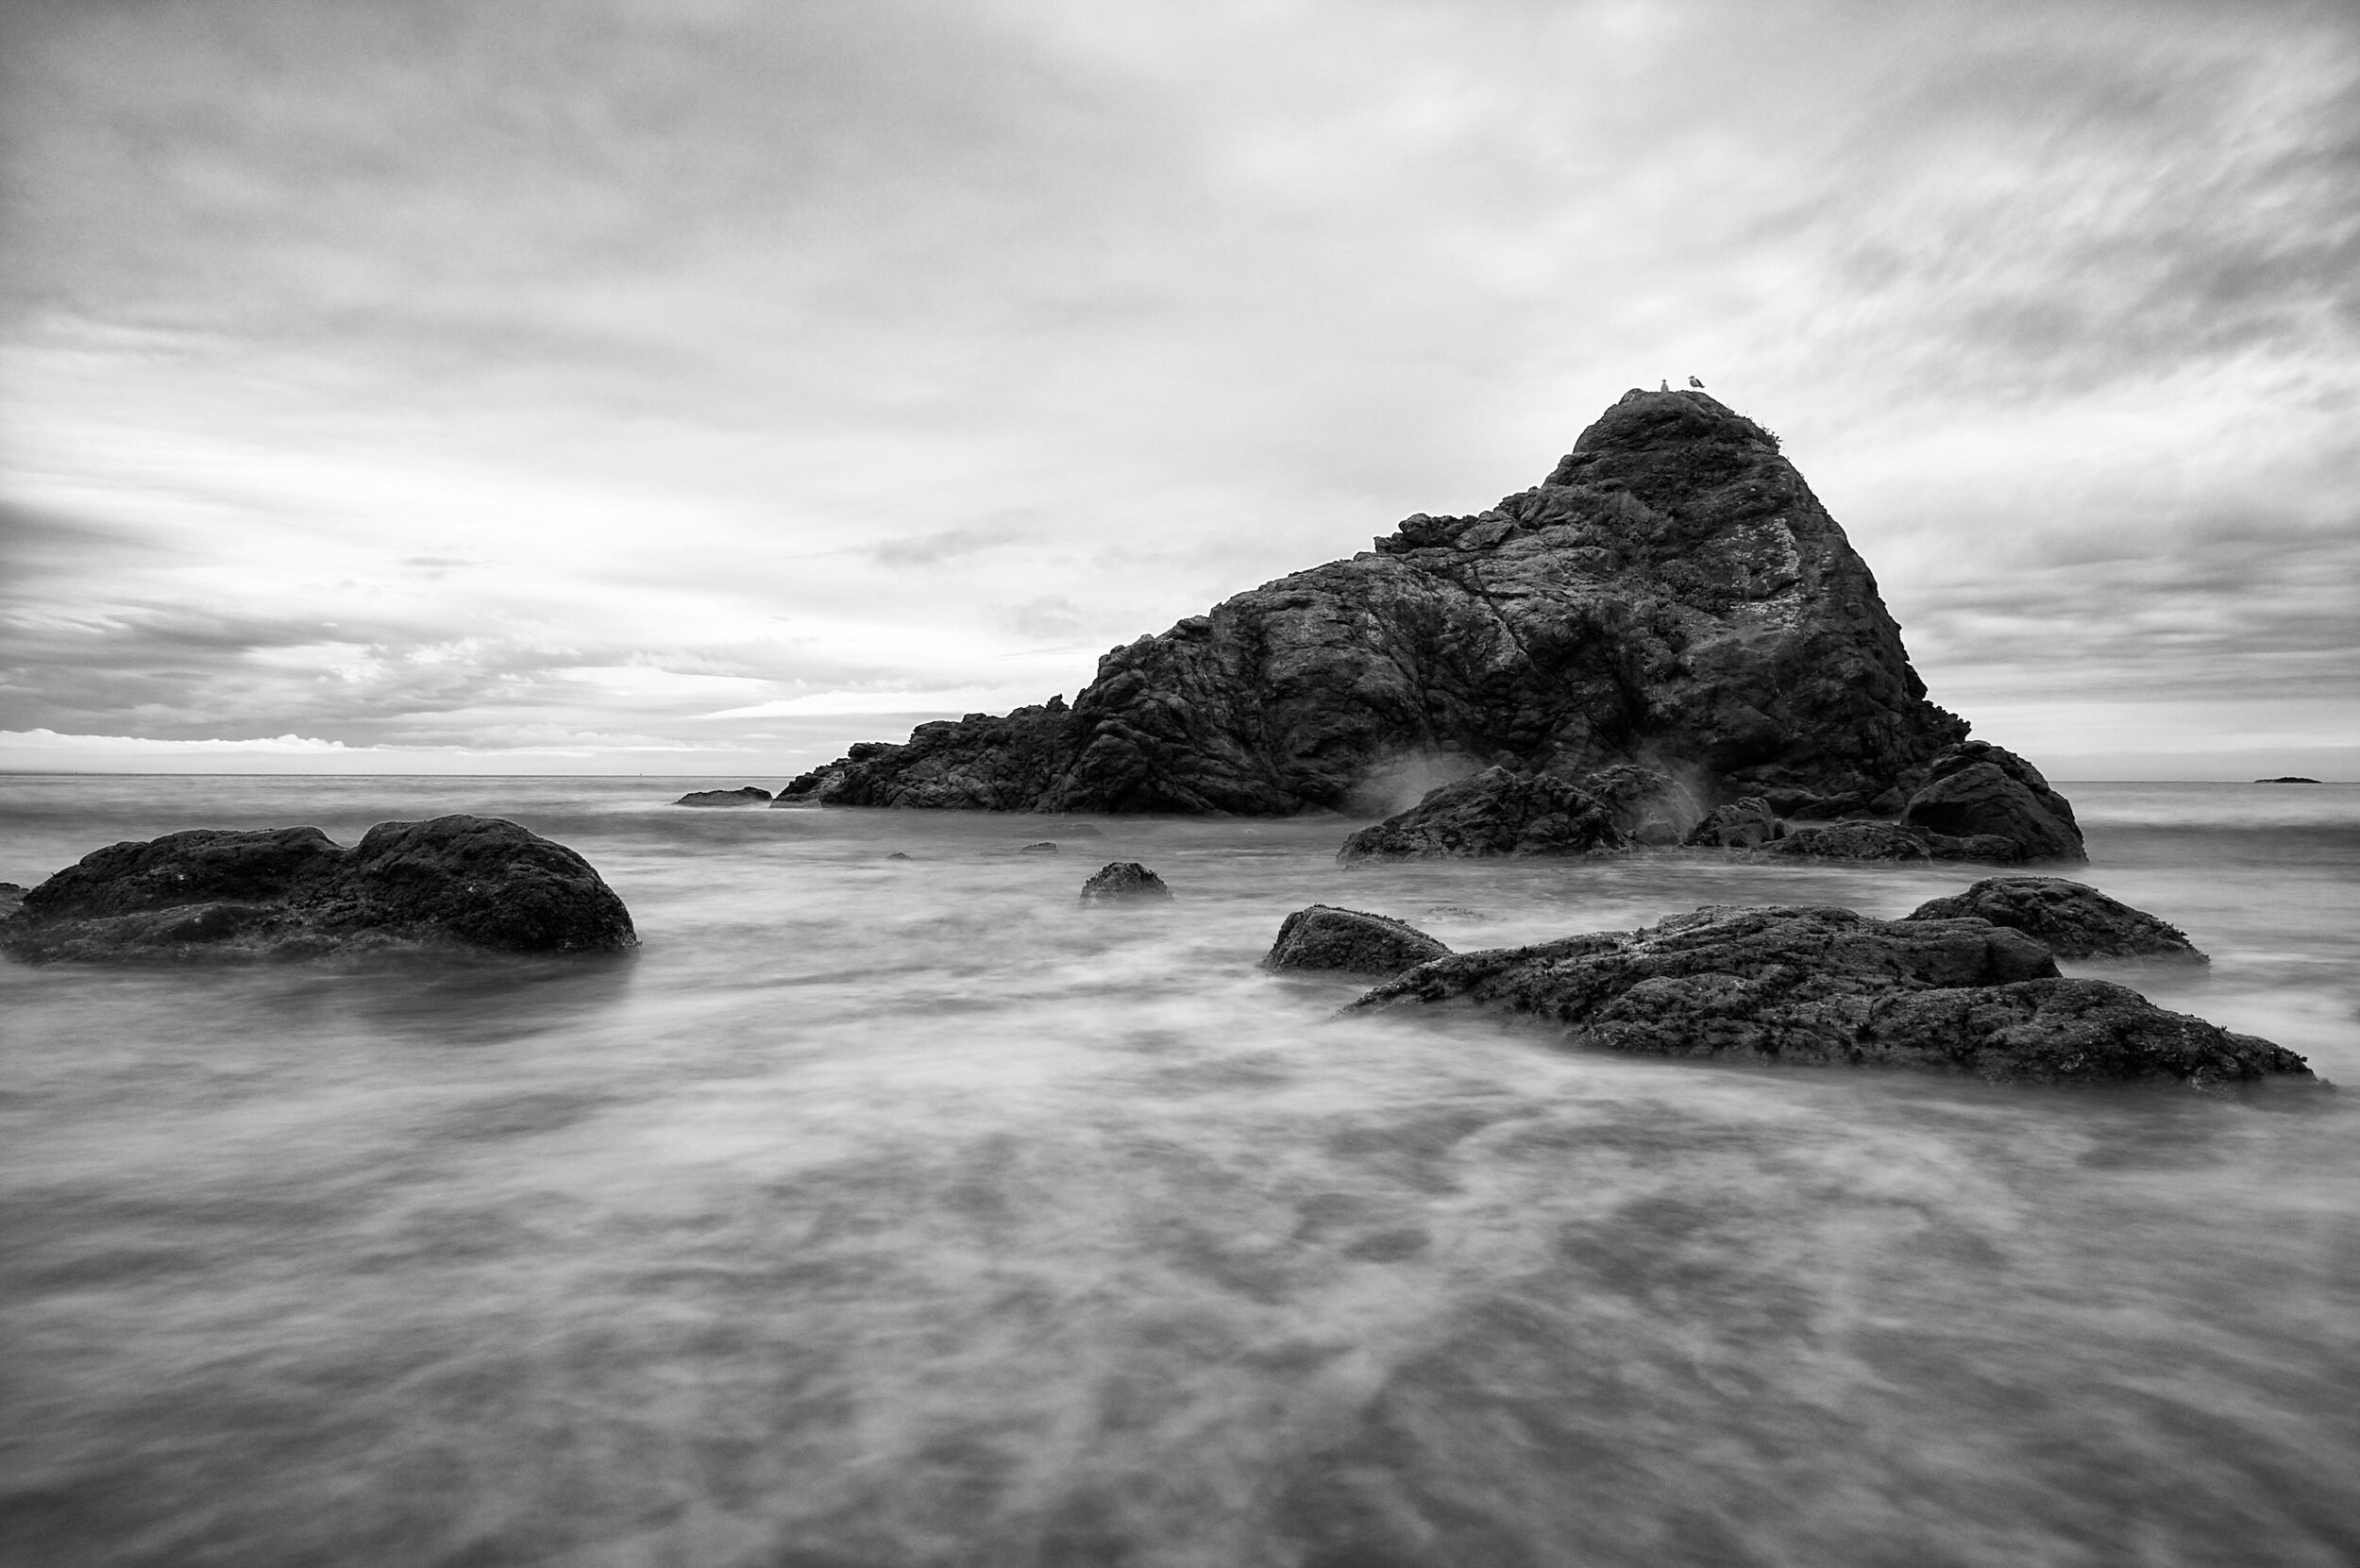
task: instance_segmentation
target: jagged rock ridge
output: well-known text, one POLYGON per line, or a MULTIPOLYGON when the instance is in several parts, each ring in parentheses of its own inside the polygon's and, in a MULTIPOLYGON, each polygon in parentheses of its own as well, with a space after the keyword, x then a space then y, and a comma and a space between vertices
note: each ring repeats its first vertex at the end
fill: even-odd
POLYGON ((1408 755, 1572 776, 1623 764, 1673 772, 1704 804, 1751 795, 1789 817, 1896 812, 1931 757, 1967 732, 1964 721, 1928 701, 1867 567, 1766 430, 1704 394, 1631 392, 1587 430, 1542 483, 1474 516, 1411 516, 1369 552, 1277 580, 1107 654, 1077 700, 920 726, 902 746, 870 742, 791 783, 779 800, 884 806, 1278 815, 1355 805, 1357 790, 1408 755))

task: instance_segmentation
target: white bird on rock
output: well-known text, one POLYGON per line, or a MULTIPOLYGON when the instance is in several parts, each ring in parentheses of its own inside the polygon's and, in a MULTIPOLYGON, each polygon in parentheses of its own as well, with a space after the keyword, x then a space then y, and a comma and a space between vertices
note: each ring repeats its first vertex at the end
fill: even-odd
POLYGON ((1706 384, 1693 375, 1688 379, 1690 387, 1701 390, 1706 384))

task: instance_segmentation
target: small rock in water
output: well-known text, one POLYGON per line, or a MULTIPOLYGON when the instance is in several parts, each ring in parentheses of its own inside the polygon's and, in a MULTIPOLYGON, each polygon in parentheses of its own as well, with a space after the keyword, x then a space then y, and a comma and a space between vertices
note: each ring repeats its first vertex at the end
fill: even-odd
POLYGON ((1640 931, 1596 933, 1520 948, 1458 954, 1432 961, 1371 990, 1347 1012, 1461 1001, 1543 1019, 1563 1028, 1572 1042, 1640 1054, 1812 1065, 1897 1065, 1964 1073, 1994 1081, 2168 1083, 2211 1090, 2263 1078, 2313 1079, 2302 1057, 2273 1043, 2154 1006, 2131 989, 2102 981, 2061 978, 2049 951, 2026 934, 1978 919, 1880 920, 1835 907, 1703 908, 1640 931))
POLYGON ((2201 963, 2209 961, 2177 927, 2083 885, 2059 878, 2022 875, 1989 878, 1976 883, 1962 894, 1928 902, 1904 919, 1911 921, 1973 917, 2023 932, 2048 947, 2057 956, 2068 958, 2160 957, 2201 963))
POLYGON ((891 860, 908 860, 912 858, 905 852, 897 851, 887 854, 885 858, 891 860))
POLYGON ((1449 956, 1450 948, 1400 919, 1318 903, 1287 916, 1261 968, 1273 970, 1323 970, 1392 976, 1435 958, 1449 956))
POLYGON ((29 962, 312 957, 347 951, 464 947, 522 953, 621 952, 638 944, 627 909, 586 860, 576 852, 506 820, 455 814, 421 822, 381 822, 347 850, 312 827, 255 831, 194 830, 98 850, 28 892, 17 913, 0 921, 0 946, 29 962))
POLYGON ((1172 892, 1155 872, 1136 862, 1107 863, 1086 883, 1080 894, 1082 902, 1113 902, 1144 900, 1172 899, 1172 892))
POLYGON ((773 797, 767 791, 751 785, 733 790, 711 790, 687 793, 675 801, 676 805, 698 807, 720 807, 767 805, 773 797))
POLYGON ((2317 784, 2323 782, 2314 778, 2292 775, 2255 780, 2255 784, 2317 784))
POLYGON ((1778 818, 1767 801, 1758 797, 1748 797, 1715 808, 1697 822, 1683 842, 1692 847, 1756 848, 1782 835, 1785 830, 1778 818))
POLYGON ((1030 854, 1046 853, 1053 854, 1058 852, 1058 846, 1053 841, 1039 841, 1022 846, 1018 852, 1030 854))
MULTIPOLYGON (((1629 766, 1602 769, 1575 780, 1545 772, 1521 773, 1504 767, 1496 767, 1430 790, 1416 805, 1350 835, 1338 852, 1339 861, 1578 854, 1627 847, 1650 808, 1675 788, 1669 778, 1629 766)), ((1667 826, 1658 837, 1670 844, 1678 838, 1667 826)))

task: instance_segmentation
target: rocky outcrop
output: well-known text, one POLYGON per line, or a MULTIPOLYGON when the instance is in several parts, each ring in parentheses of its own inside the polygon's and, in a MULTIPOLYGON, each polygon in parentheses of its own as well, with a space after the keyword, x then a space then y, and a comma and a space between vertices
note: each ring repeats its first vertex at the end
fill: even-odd
POLYGON ((681 797, 673 804, 693 807, 733 807, 767 805, 773 799, 769 792, 754 786, 744 786, 733 790, 714 790, 691 792, 681 797))
POLYGON ((1784 835, 1787 828, 1766 801, 1759 797, 1747 797, 1714 808, 1698 820, 1683 841, 1689 847, 1758 848, 1784 835))
MULTIPOLYGON (((1507 855, 1563 855, 1626 848, 1635 843, 1675 787, 1668 777, 1624 766, 1569 781, 1549 773, 1522 773, 1499 767, 1430 791, 1418 805, 1349 836, 1339 852, 1340 861, 1507 855)), ((1676 842, 1677 831, 1666 824, 1660 838, 1676 842)))
POLYGON ((2323 782, 2317 779, 2303 776, 2280 776, 2272 778, 2255 780, 2255 784, 2316 784, 2323 782))
POLYGON ((1332 971, 1390 976, 1451 953, 1447 945, 1404 922, 1370 913, 1316 904, 1288 915, 1260 967, 1272 970, 1332 971))
POLYGON ((2059 977, 2050 951, 2025 934, 1978 919, 1879 920, 1838 907, 1711 908, 1632 932, 1612 932, 1435 960, 1374 988, 1350 1006, 1358 1012, 1458 1002, 1532 1017, 1559 1026, 1576 1043, 1649 1054, 1720 1057, 1803 1065, 1899 1065, 1989 1078, 2049 1083, 2150 1082, 2215 1088, 2268 1077, 2311 1078, 2302 1057, 2271 1043, 2156 1007, 2119 985, 2059 977))
POLYGON ((2011 876, 1982 879, 1959 895, 1930 901, 1903 919, 1913 921, 1978 918, 2028 935, 2063 958, 2159 958, 2200 963, 2208 961, 2181 930, 2156 917, 2121 902, 2087 885, 2054 877, 2011 876))
POLYGON ((502 819, 448 816, 420 822, 379 824, 348 850, 312 827, 255 831, 195 830, 99 850, 29 891, 17 914, 0 922, 0 948, 30 961, 295 957, 404 946, 478 949, 518 953, 618 952, 637 945, 628 911, 593 868, 576 852, 502 819))
POLYGON ((1471 516, 1414 515, 1363 554, 1275 581, 1108 654, 1076 700, 920 726, 902 746, 868 743, 791 783, 777 802, 1076 811, 1290 814, 1311 808, 1365 809, 1388 771, 1421 759, 1576 779, 1620 764, 1674 773, 1711 803, 1756 795, 1785 816, 1896 813, 1935 753, 1965 733, 1964 722, 1928 702, 1869 571, 1766 430, 1699 392, 1633 392, 1606 411, 1540 484, 1471 516))
POLYGON ((1083 903, 1116 903, 1172 899, 1172 892, 1155 872, 1136 862, 1108 863, 1090 877, 1081 890, 1080 899, 1083 903))
POLYGON ((1945 749, 1930 762, 1924 781, 1908 801, 1899 818, 1903 827, 1957 838, 1992 837, 2015 846, 2012 860, 2086 860, 2087 856, 2070 804, 2051 788, 2033 765, 2005 750, 1981 741, 1964 741, 1945 749))

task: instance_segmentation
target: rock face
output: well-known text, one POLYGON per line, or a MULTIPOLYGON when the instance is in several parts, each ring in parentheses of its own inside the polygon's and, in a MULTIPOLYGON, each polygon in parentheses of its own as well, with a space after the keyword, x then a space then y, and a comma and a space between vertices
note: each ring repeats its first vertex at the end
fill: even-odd
POLYGON ((630 916, 620 901, 580 854, 506 820, 453 815, 420 822, 379 824, 348 850, 311 827, 249 832, 197 830, 96 851, 27 893, 18 913, 0 922, 0 947, 27 960, 304 957, 394 946, 464 947, 521 953, 619 952, 637 945, 630 916))
POLYGON ((1368 553, 1280 579, 1108 654, 1076 700, 921 726, 903 746, 868 743, 789 784, 781 801, 891 806, 1276 815, 1366 803, 1365 786, 1406 759, 1442 757, 1575 779, 1621 764, 1672 772, 1696 787, 1704 804, 1760 795, 1783 816, 1896 812, 1935 754, 1965 733, 1964 722, 1929 702, 1867 568, 1766 430, 1699 392, 1632 392, 1608 410, 1540 484, 1473 516, 1413 515, 1368 553))
POLYGON ((1079 896, 1083 903, 1112 903, 1172 899, 1172 892, 1155 872, 1136 862, 1119 862, 1106 864, 1086 883, 1079 896))
POLYGON ((2301 1057, 2271 1043, 2156 1007, 2124 986, 2059 977, 2049 950, 2024 934, 1977 919, 1877 920, 1842 908, 1710 908, 1638 931, 1585 935, 1532 947, 1462 954, 1428 963, 1366 993, 1353 1010, 1461 1002, 1535 1017, 1560 1026, 1575 1042, 1658 1055, 1725 1057, 1804 1065, 1904 1065, 2003 1080, 2068 1083, 2113 1081, 2170 1083, 2211 1088, 2270 1076, 2311 1077, 2301 1057))
POLYGON ((1381 916, 1316 903, 1288 916, 1261 967, 1273 970, 1335 971, 1391 976, 1451 953, 1444 944, 1407 923, 1381 916))
POLYGON ((1645 808, 1675 788, 1667 777, 1625 766, 1569 781, 1549 773, 1522 773, 1497 767, 1429 792, 1417 806, 1350 835, 1338 853, 1340 861, 1505 855, 1563 855, 1626 848, 1636 841, 1645 808))
POLYGON ((675 801, 675 805, 699 807, 725 807, 767 805, 772 800, 771 793, 754 786, 745 786, 733 790, 715 790, 693 792, 684 795, 675 801))
POLYGON ((2008 876, 1981 880, 1960 895, 1930 901, 1903 919, 1913 921, 1976 918, 2030 935, 2061 958, 2157 957, 2197 963, 2208 961, 2182 931, 2156 917, 2120 902, 2087 885, 2053 877, 2008 876))
POLYGON ((1925 781, 1907 802, 1900 818, 1901 826, 1956 838, 1996 836, 2017 847, 2017 860, 2087 860, 2086 851, 2069 802, 2051 789, 2034 766, 2006 750, 1979 741, 1966 741, 1945 749, 1928 766, 1925 781))

